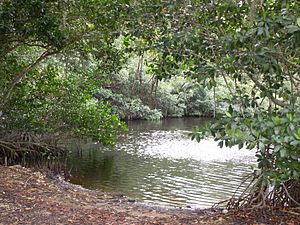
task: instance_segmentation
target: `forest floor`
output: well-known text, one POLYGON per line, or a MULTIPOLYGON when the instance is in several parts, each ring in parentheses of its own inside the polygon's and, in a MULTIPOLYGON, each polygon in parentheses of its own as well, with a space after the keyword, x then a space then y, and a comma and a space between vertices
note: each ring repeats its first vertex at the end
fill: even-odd
POLYGON ((87 190, 59 179, 54 179, 45 175, 41 172, 19 166, 5 167, 0 165, 0 225, 21 224, 105 224, 113 224, 117 225, 122 224, 168 224, 172 225, 179 224, 210 224, 214 225, 233 224, 284 224, 291 225, 300 224, 300 208, 294 209, 275 209, 253 210, 244 210, 223 212, 220 210, 175 209, 151 206, 136 202, 120 194, 114 194, 97 191, 87 190))

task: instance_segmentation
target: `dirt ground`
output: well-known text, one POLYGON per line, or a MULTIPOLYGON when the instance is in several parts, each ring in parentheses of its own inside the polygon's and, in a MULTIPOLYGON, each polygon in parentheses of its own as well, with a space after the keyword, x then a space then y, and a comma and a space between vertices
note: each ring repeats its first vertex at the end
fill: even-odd
POLYGON ((136 202, 119 194, 114 194, 88 190, 61 180, 51 178, 38 171, 18 166, 8 167, 0 166, 0 225, 22 224, 109 224, 113 225, 126 224, 136 225, 145 224, 162 224, 166 225, 187 224, 210 224, 214 225, 233 224, 257 224, 261 225, 266 224, 284 224, 291 225, 300 224, 300 208, 292 209, 273 209, 229 211, 227 212, 219 210, 175 209, 158 207, 151 206, 136 202))

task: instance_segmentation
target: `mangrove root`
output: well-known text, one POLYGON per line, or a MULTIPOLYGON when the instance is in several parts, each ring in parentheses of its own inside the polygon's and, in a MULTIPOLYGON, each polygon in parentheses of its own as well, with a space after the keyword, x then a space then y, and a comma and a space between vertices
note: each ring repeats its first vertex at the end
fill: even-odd
POLYGON ((258 175, 254 172, 244 180, 238 188, 239 190, 243 184, 247 184, 245 189, 240 193, 235 192, 231 198, 227 200, 218 203, 213 206, 216 207, 224 207, 224 206, 228 209, 238 209, 253 208, 276 207, 300 207, 300 180, 290 179, 284 182, 277 186, 266 186, 263 180, 263 174, 258 175))

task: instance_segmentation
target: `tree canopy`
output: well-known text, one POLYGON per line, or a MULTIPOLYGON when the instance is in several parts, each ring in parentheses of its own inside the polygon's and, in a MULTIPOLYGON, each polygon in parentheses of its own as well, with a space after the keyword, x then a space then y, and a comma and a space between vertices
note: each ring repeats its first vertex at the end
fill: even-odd
POLYGON ((1 67, 0 76, 1 113, 2 117, 1 126, 3 133, 18 130, 33 131, 39 133, 56 134, 69 133, 81 136, 88 136, 107 144, 114 142, 115 134, 118 129, 124 127, 117 116, 113 115, 105 102, 97 102, 92 98, 95 91, 105 79, 107 75, 116 72, 122 60, 119 52, 113 45, 115 37, 119 32, 119 28, 122 12, 117 13, 116 8, 120 6, 119 2, 109 1, 50 1, 32 0, 28 1, 6 0, 1 2, 0 19, 0 38, 1 48, 0 63, 1 67))
POLYGON ((146 61, 147 67, 146 73, 152 75, 157 81, 168 79, 176 75, 195 79, 214 93, 216 119, 204 129, 196 129, 191 136, 199 140, 206 136, 213 136, 220 145, 246 147, 257 152, 258 170, 253 173, 255 181, 249 194, 229 205, 233 207, 272 204, 278 206, 290 206, 299 205, 300 199, 299 191, 300 165, 300 119, 299 114, 300 76, 300 6, 297 0, 276 1, 272 0, 227 0, 223 1, 189 0, 171 1, 147 0, 82 0, 78 1, 14 0, 2 0, 0 4, 0 55, 1 137, 15 130, 21 130, 52 134, 70 133, 79 136, 88 136, 107 144, 112 143, 117 130, 124 126, 118 117, 114 115, 103 97, 96 99, 99 89, 110 80, 113 74, 120 74, 121 69, 132 55, 139 57, 149 56, 146 61), (223 87, 227 90, 216 98, 216 92, 223 87), (268 192, 268 187, 273 187, 273 191, 268 192))

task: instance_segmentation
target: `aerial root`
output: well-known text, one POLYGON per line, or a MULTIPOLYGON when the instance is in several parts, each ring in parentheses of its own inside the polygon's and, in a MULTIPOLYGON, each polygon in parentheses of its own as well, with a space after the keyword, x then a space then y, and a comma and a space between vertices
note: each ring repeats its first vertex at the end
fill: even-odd
POLYGON ((0 139, 0 163, 5 165, 12 164, 17 161, 26 158, 41 158, 45 157, 54 156, 54 157, 63 155, 64 151, 56 145, 51 143, 47 143, 42 140, 40 140, 37 136, 33 135, 27 135, 25 139, 24 136, 19 135, 19 136, 14 135, 14 136, 7 137, 0 139))
POLYGON ((262 182, 263 174, 258 175, 254 172, 247 176, 241 183, 231 198, 216 204, 212 207, 224 207, 228 209, 244 209, 249 208, 254 209, 268 207, 300 207, 300 180, 290 179, 275 187, 271 187, 267 186, 262 182), (242 188, 243 184, 245 188, 240 194, 238 190, 242 188))

